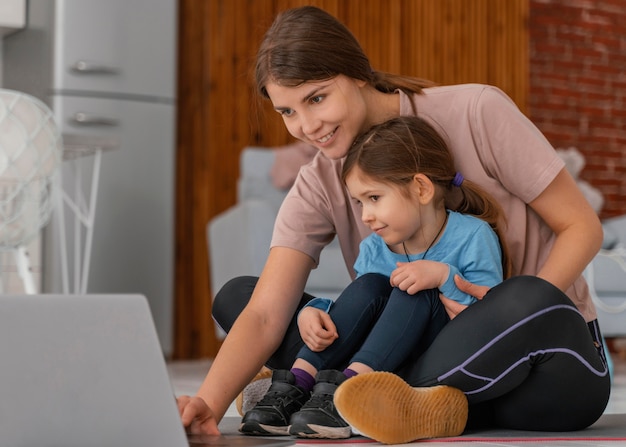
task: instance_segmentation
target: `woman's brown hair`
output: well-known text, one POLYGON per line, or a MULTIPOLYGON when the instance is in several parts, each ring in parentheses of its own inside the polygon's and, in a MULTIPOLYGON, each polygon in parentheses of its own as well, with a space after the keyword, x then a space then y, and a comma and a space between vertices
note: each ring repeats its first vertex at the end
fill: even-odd
POLYGON ((423 119, 413 116, 395 118, 373 127, 358 137, 349 151, 343 164, 342 177, 344 183, 348 174, 355 168, 369 178, 399 187, 403 190, 408 186, 417 172, 426 175, 436 186, 435 200, 442 200, 446 208, 463 213, 473 215, 489 223, 498 236, 502 250, 502 264, 505 278, 510 276, 511 266, 507 248, 503 238, 503 227, 506 223, 502 209, 492 196, 478 185, 466 178, 459 182, 452 155, 445 141, 435 129, 423 119))
POLYGON ((341 75, 366 82, 382 92, 391 93, 398 89, 403 91, 409 95, 421 92, 422 88, 434 85, 432 82, 412 77, 396 75, 373 70, 367 57, 357 40, 347 27, 330 14, 316 7, 305 6, 281 12, 266 33, 257 54, 255 71, 257 87, 262 97, 269 98, 266 89, 267 83, 272 82, 284 86, 296 87, 308 81, 322 81, 341 75))

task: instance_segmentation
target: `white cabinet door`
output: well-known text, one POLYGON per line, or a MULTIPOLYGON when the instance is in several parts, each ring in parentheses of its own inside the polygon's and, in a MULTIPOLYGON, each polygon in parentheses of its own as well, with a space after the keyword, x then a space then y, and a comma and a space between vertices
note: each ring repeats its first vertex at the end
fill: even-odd
POLYGON ((55 19, 55 59, 54 90, 71 93, 75 91, 127 94, 142 96, 173 98, 175 94, 177 0, 57 0, 55 19))

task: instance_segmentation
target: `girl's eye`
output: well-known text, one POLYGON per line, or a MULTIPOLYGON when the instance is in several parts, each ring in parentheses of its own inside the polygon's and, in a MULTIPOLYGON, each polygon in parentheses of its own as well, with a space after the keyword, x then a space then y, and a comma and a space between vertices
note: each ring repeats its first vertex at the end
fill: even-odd
POLYGON ((377 202, 379 200, 380 196, 378 195, 372 195, 369 197, 372 202, 377 202))
POLYGON ((323 99, 323 95, 319 95, 311 98, 310 101, 315 104, 316 104, 320 103, 323 99))
POLYGON ((279 111, 280 115, 284 117, 288 117, 292 115, 293 114, 293 110, 291 109, 283 109, 279 111))

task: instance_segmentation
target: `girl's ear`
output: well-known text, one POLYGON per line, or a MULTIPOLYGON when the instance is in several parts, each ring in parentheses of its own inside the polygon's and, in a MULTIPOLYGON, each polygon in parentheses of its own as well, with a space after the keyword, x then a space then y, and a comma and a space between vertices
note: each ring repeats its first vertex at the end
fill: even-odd
POLYGON ((414 175, 412 184, 414 193, 422 205, 430 203, 433 199, 435 195, 435 186, 428 176, 419 173, 414 175))

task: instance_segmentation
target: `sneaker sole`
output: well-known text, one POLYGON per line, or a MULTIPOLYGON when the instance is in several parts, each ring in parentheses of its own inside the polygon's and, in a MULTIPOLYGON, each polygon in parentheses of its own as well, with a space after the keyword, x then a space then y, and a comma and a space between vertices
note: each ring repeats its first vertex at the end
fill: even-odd
POLYGON ((272 426, 261 424, 255 422, 241 423, 239 427, 239 432, 246 435, 263 436, 289 436, 289 426, 272 426))
POLYGON ((328 439, 346 439, 351 437, 352 433, 350 427, 331 427, 312 424, 308 424, 305 426, 297 426, 291 425, 289 428, 289 434, 301 438, 328 439))
POLYGON ((238 414, 243 417, 247 411, 254 407, 264 396, 271 385, 272 371, 267 369, 264 369, 258 373, 237 397, 235 403, 238 414))
POLYGON ((419 439, 458 436, 464 431, 468 415, 468 404, 465 395, 458 389, 446 386, 413 388, 395 374, 384 372, 374 372, 354 376, 339 386, 334 395, 334 403, 340 415, 362 435, 386 444, 397 444, 406 443, 419 439))

